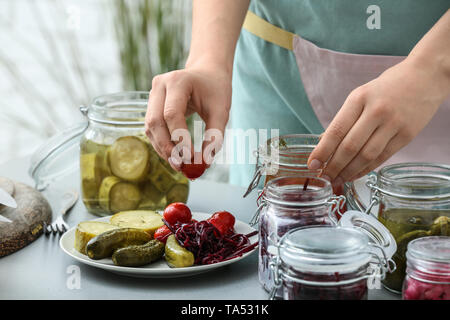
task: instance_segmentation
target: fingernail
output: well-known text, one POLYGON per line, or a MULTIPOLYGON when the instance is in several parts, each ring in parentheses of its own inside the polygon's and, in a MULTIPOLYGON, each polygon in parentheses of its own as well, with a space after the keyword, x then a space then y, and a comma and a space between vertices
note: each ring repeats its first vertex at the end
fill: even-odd
POLYGON ((340 177, 338 177, 333 181, 333 185, 338 186, 342 185, 344 182, 344 180, 340 177))
POLYGON ((176 158, 170 157, 168 158, 168 162, 173 169, 177 171, 180 171, 180 166, 181 164, 176 158))
POLYGON ((331 178, 330 177, 326 175, 323 175, 320 177, 326 180, 331 182, 331 178))
POLYGON ((316 159, 313 159, 308 166, 309 169, 312 170, 316 170, 322 167, 322 162, 316 159))

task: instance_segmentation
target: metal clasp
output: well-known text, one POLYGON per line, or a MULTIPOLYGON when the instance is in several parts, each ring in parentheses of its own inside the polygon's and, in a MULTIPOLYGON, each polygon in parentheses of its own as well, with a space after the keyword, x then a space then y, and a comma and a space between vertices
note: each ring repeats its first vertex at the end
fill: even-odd
POLYGON ((380 193, 378 189, 376 187, 377 181, 377 177, 374 175, 370 175, 366 184, 370 191, 370 196, 371 202, 367 208, 364 211, 365 214, 369 214, 375 218, 377 217, 371 213, 372 208, 380 203, 380 193))
POLYGON ((269 300, 274 300, 276 295, 277 290, 282 286, 281 273, 280 267, 281 263, 281 261, 279 255, 272 258, 269 263, 269 268, 271 273, 273 277, 273 281, 274 285, 269 294, 269 300))
POLYGON ((344 214, 341 210, 344 208, 346 201, 346 197, 342 195, 338 196, 333 196, 328 199, 327 204, 329 205, 329 209, 328 213, 329 217, 334 224, 337 225, 338 223, 338 219, 336 218, 336 214, 340 216, 344 214))

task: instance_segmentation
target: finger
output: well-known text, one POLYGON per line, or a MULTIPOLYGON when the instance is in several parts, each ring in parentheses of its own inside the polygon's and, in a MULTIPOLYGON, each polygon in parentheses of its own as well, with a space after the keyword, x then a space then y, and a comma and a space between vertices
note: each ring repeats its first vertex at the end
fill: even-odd
POLYGON ((202 146, 203 153, 203 157, 208 166, 211 164, 215 155, 219 152, 223 144, 225 128, 229 118, 229 105, 217 103, 213 113, 204 118, 205 124, 205 131, 204 140, 202 146))
POLYGON ((316 170, 323 167, 326 162, 328 161, 354 124, 359 118, 363 110, 363 99, 354 94, 350 94, 337 114, 324 133, 318 144, 313 151, 310 156, 307 163, 310 170, 316 170))
POLYGON ((397 129, 393 127, 386 125, 382 125, 375 130, 372 135, 367 142, 361 149, 355 157, 346 166, 338 175, 344 182, 348 180, 360 172, 367 168, 370 163, 378 158, 391 140, 397 133, 397 129))
POLYGON ((182 161, 190 163, 191 160, 194 154, 194 148, 186 121, 185 115, 187 112, 188 105, 190 98, 191 91, 187 86, 177 81, 175 84, 167 86, 167 91, 163 115, 171 137, 171 140, 175 143, 177 148, 173 153, 178 153, 182 155, 182 161))
POLYGON ((169 132, 163 117, 164 104, 166 96, 166 88, 162 85, 154 85, 152 89, 149 99, 145 122, 146 132, 149 137, 154 148, 163 159, 168 160, 174 145, 171 140, 169 132))
POLYGON ((374 131, 376 131, 379 124, 368 112, 363 112, 362 114, 339 145, 324 169, 323 174, 328 176, 332 181, 339 176, 341 172, 360 152, 371 137, 374 131))
POLYGON ((350 181, 358 179, 366 175, 383 164, 383 163, 390 158, 397 152, 405 145, 404 140, 397 133, 389 142, 386 146, 382 152, 376 159, 371 162, 360 172, 351 178, 350 177, 350 181))

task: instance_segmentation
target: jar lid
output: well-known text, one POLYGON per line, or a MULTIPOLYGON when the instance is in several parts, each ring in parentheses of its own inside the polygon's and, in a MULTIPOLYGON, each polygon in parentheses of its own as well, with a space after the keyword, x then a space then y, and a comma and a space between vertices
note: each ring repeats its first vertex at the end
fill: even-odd
POLYGON ((410 242, 407 247, 407 259, 413 258, 433 262, 446 263, 450 263, 450 237, 446 236, 430 236, 416 239, 410 242))
POLYGON ((369 244, 369 240, 366 235, 353 228, 328 226, 321 226, 310 226, 293 229, 286 233, 281 240, 279 246, 279 252, 282 262, 290 266, 309 272, 341 272, 354 270, 370 262, 371 256, 368 248, 369 244))
POLYGON ((51 182, 61 178, 79 170, 79 143, 82 135, 88 125, 88 121, 77 124, 55 135, 48 140, 32 154, 29 173, 35 182, 35 188, 41 191, 45 189, 51 182))
POLYGON ((372 216, 359 211, 351 210, 345 212, 340 219, 338 223, 339 226, 351 228, 363 233, 367 236, 371 245, 369 249, 372 253, 380 257, 380 253, 383 259, 390 260, 395 253, 397 249, 397 247, 395 239, 388 229, 379 221, 372 216))

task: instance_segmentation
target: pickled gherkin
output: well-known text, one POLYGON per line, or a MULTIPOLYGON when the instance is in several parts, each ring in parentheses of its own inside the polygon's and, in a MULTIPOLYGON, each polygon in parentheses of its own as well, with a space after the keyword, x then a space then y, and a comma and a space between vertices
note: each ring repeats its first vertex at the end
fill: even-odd
POLYGON ((111 170, 114 175, 122 179, 130 181, 140 181, 144 180, 149 170, 150 162, 150 151, 147 145, 140 138, 132 136, 127 136, 117 139, 108 151, 108 156, 111 170))
POLYGON ((172 169, 164 160, 159 157, 146 136, 142 133, 114 138, 105 134, 101 136, 93 136, 92 141, 87 134, 80 142, 80 176, 83 201, 87 209, 92 213, 103 216, 126 210, 163 210, 167 204, 174 202, 186 202, 189 190, 189 181, 181 174, 172 169))
POLYGON ((393 273, 388 273, 383 283, 388 289, 398 292, 402 291, 401 290, 406 271, 406 253, 408 243, 415 239, 428 236, 448 236, 450 229, 450 210, 433 210, 405 209, 395 208, 397 209, 381 210, 379 214, 379 219, 389 230, 395 238, 397 245, 397 250, 393 257, 396 264, 397 268, 393 273))

